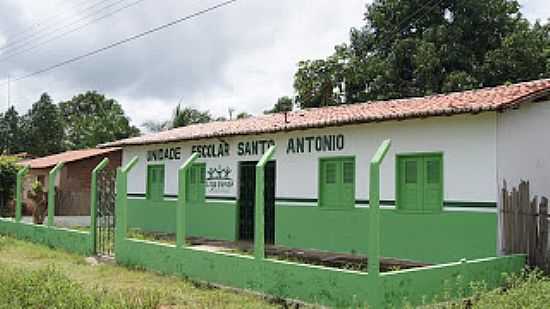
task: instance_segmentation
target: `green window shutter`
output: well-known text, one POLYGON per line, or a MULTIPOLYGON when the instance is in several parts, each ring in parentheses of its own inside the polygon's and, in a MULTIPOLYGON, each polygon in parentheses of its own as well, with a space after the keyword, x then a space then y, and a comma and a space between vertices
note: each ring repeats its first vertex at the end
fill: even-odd
POLYGON ((204 164, 202 164, 200 168, 200 182, 201 184, 205 184, 206 174, 206 165, 204 164))
POLYGON ((424 162, 424 169, 426 177, 425 176, 423 187, 424 202, 423 205, 425 211, 437 211, 442 209, 443 201, 443 178, 442 161, 442 157, 438 155, 433 155, 429 156, 425 156, 423 160, 424 162))
POLYGON ((320 200, 320 204, 322 207, 331 208, 336 207, 338 202, 338 196, 337 171, 338 168, 337 163, 331 160, 324 160, 324 159, 320 161, 320 200))
POLYGON ((416 184, 418 180, 417 181, 418 175, 418 164, 417 160, 409 160, 405 161, 405 183, 408 184, 416 184))
POLYGON ((355 200, 354 192, 355 190, 355 166, 354 159, 346 158, 324 158, 320 160, 319 183, 319 191, 320 206, 326 208, 346 208, 353 207, 355 200))
POLYGON ((355 202, 355 163, 353 159, 347 159, 342 161, 342 181, 340 195, 341 203, 341 207, 349 208, 354 206, 355 202))
POLYGON ((205 197, 205 183, 206 165, 203 163, 196 163, 191 166, 188 171, 187 178, 187 200, 194 204, 199 204, 204 203, 205 197))
POLYGON ((153 200, 162 200, 164 196, 164 165, 149 165, 147 168, 147 190, 146 195, 148 199, 153 200))
POLYGON ((337 164, 336 162, 326 161, 324 165, 325 173, 325 183, 328 185, 336 184, 337 182, 337 164))
POLYGON ((420 154, 414 155, 397 156, 397 160, 396 181, 397 185, 396 192, 398 209, 403 210, 420 212, 424 211, 431 212, 441 210, 443 203, 443 167, 441 154, 420 154))

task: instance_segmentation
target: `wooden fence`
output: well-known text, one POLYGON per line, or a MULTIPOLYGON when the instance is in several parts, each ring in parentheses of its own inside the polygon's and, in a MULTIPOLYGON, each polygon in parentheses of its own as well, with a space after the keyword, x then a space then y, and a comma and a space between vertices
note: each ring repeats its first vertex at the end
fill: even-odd
POLYGON ((501 192, 501 206, 499 210, 501 245, 502 251, 506 254, 514 254, 518 253, 527 254, 527 259, 529 266, 539 268, 547 273, 550 273, 550 255, 548 243, 549 237, 549 228, 548 199, 545 197, 530 197, 529 182, 522 181, 519 186, 508 191, 506 181, 501 192))

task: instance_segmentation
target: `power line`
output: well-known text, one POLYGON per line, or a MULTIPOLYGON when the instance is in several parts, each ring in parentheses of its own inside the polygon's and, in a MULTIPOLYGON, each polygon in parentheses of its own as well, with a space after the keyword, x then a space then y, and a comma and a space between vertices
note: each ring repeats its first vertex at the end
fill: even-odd
MULTIPOLYGON (((40 20, 40 21, 36 22, 20 31, 15 33, 11 33, 7 35, 10 39, 13 39, 23 35, 23 34, 34 31, 33 29, 36 27, 41 25, 42 23, 47 22, 52 19, 56 17, 66 15, 67 11, 63 12, 50 15, 46 18, 40 20)), ((71 4, 71 7, 75 8, 76 7, 88 1, 89 0, 80 0, 82 1, 76 3, 75 5, 71 4)), ((62 4, 60 3, 64 1, 57 1, 57 4, 62 4)))
POLYGON ((9 53, 1 57, 0 58, 0 62, 3 62, 14 57, 31 52, 35 50, 44 45, 62 38, 68 36, 68 35, 83 29, 90 25, 95 23, 99 21, 110 17, 120 12, 136 5, 146 0, 137 0, 121 7, 115 10, 105 14, 93 19, 88 22, 77 27, 61 33, 46 40, 37 42, 33 46, 31 43, 31 47, 20 50, 13 53, 9 53))
MULTIPOLYGON (((23 45, 30 40, 43 33, 48 29, 56 25, 55 19, 52 23, 48 24, 44 27, 18 40, 14 40, 11 42, 1 47, 0 51, 3 50, 17 48, 12 46, 18 46, 23 45)), ((92 9, 103 3, 111 1, 112 0, 101 0, 93 4, 78 12, 75 16, 91 10, 92 9)), ((60 29, 59 27, 52 30, 47 32, 54 32, 60 29)), ((111 4, 98 10, 102 10, 107 7, 114 6, 111 4)), ((118 0, 117 4, 122 1, 127 1, 125 0, 118 0)), ((75 18, 70 18, 69 21, 74 19, 75 18)), ((84 20, 85 18, 79 19, 84 20)), ((93 12, 92 16, 95 14, 93 12)))
MULTIPOLYGON (((30 78, 31 77, 48 72, 55 69, 97 54, 110 49, 127 43, 133 41, 164 29, 213 11, 220 8, 227 6, 238 1, 239 0, 228 0, 207 8, 177 19, 165 24, 161 25, 119 41, 115 42, 103 47, 78 56, 69 59, 56 64, 13 79, 10 82, 15 82, 30 78)), ((1 86, 5 85, 7 83, 3 83, 1 86)))

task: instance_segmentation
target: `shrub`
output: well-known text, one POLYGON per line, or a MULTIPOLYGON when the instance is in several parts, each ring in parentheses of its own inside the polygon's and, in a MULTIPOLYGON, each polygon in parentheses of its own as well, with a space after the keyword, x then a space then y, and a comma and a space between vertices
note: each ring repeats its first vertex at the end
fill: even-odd
POLYGON ((0 212, 4 212, 4 205, 6 205, 9 200, 13 199, 16 183, 16 178, 19 167, 16 163, 18 159, 14 157, 6 156, 0 156, 0 212))

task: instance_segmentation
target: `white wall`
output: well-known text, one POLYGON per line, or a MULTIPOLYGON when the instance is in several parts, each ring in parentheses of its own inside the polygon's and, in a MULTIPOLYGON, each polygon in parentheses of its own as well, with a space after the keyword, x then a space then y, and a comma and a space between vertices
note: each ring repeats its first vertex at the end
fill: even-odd
MULTIPOLYGON (((368 163, 381 142, 387 138, 392 138, 392 146, 382 166, 381 175, 381 199, 395 200, 395 154, 400 153, 423 152, 443 152, 444 168, 444 199, 454 201, 495 202, 497 191, 495 183, 496 175, 496 164, 495 160, 496 120, 495 113, 485 113, 477 115, 467 115, 387 122, 299 131, 284 133, 224 138, 230 145, 230 156, 219 158, 201 158, 198 162, 206 162, 208 167, 231 167, 234 186, 226 192, 207 192, 207 195, 236 196, 238 186, 238 161, 258 160, 261 155, 237 157, 237 142, 265 139, 274 139, 278 147, 275 157, 277 164, 277 198, 318 198, 318 158, 327 156, 352 155, 356 157, 356 194, 358 199, 368 199, 368 163), (285 153, 289 137, 326 135, 324 134, 343 134, 345 138, 345 146, 342 152, 316 152, 301 154, 285 153)), ((123 153, 123 164, 127 163, 133 156, 140 156, 140 162, 130 174, 128 184, 130 193, 144 193, 146 186, 146 150, 165 147, 168 145, 128 146, 123 153)), ((177 194, 177 169, 191 153, 191 145, 214 143, 221 143, 219 139, 175 143, 169 146, 182 146, 182 160, 166 161, 166 194, 177 194)))
POLYGON ((498 184, 500 190, 504 179, 508 183, 509 187, 518 185, 521 180, 530 180, 531 195, 545 196, 550 198, 550 106, 549 102, 522 104, 519 109, 511 110, 498 114, 497 119, 497 142, 498 184))

